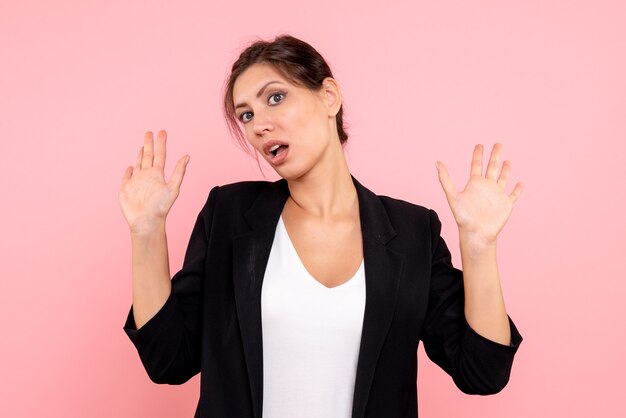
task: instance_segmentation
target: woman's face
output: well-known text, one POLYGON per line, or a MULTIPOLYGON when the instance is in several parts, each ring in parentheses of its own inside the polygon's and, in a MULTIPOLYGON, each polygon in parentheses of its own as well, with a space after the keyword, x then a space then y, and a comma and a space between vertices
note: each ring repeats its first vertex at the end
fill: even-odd
POLYGON ((340 97, 336 82, 331 78, 327 78, 324 82, 325 87, 316 92, 303 87, 292 84, 269 64, 254 64, 242 73, 237 79, 233 87, 233 100, 235 107, 235 114, 241 124, 245 136, 254 149, 268 162, 281 177, 288 179, 298 179, 305 175, 327 158, 334 146, 341 148, 337 134, 335 117, 340 105, 340 97))

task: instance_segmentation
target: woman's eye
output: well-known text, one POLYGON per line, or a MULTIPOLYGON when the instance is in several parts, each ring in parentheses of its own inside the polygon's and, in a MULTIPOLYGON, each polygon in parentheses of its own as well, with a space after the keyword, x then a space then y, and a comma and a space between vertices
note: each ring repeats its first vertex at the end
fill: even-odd
POLYGON ((269 98, 270 105, 271 104, 276 104, 280 102, 284 99, 285 93, 273 93, 269 98), (278 100, 271 100, 274 98, 278 98, 278 100))
POLYGON ((240 121, 245 123, 246 122, 250 120, 250 119, 246 117, 246 115, 250 115, 251 118, 252 114, 251 112, 243 112, 239 117, 240 121))
MULTIPOLYGON (((270 105, 275 105, 283 101, 286 95, 286 93, 282 92, 277 92, 269 96, 268 101, 270 105)), ((239 120, 243 123, 249 122, 251 120, 253 113, 248 111, 249 112, 244 112, 239 115, 239 120)))

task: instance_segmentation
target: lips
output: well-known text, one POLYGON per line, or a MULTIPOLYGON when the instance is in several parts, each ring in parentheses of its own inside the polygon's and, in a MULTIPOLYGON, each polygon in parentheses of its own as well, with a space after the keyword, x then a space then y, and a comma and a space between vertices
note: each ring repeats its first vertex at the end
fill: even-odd
POLYGON ((277 165, 283 162, 287 156, 289 149, 289 145, 284 142, 276 140, 271 140, 263 145, 263 150, 265 154, 268 158, 269 163, 273 165, 277 165))
POLYGON ((266 155, 270 157, 274 157, 279 153, 282 148, 284 148, 288 147, 288 144, 284 142, 276 140, 271 140, 269 141, 263 145, 263 151, 266 155))

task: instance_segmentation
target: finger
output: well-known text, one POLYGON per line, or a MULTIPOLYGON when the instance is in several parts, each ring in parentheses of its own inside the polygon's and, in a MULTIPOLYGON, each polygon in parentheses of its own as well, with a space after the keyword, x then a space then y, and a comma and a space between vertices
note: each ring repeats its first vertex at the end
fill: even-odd
POLYGON ((509 197, 512 198, 514 204, 517 201, 523 190, 523 184, 520 182, 518 182, 511 193, 510 193, 509 197))
POLYGON ((445 166, 442 162, 437 161, 436 165, 438 172, 438 177, 444 191, 448 199, 449 200, 455 197, 457 193, 457 191, 451 179, 445 166))
POLYGON ((143 158, 143 150, 144 150, 143 146, 142 146, 139 151, 139 152, 135 166, 135 171, 137 171, 141 170, 141 162, 143 158))
POLYGON ((166 156, 166 146, 167 134, 165 130, 161 130, 158 134, 156 141, 154 145, 154 161, 153 165, 159 167, 164 168, 165 164, 166 156))
POLYGON ((482 167, 483 145, 479 144, 475 146, 473 153, 472 160, 471 164, 470 177, 475 176, 482 176, 482 167))
POLYGON ((506 183, 510 172, 511 166, 511 165, 510 161, 506 160, 503 163, 501 172, 497 182, 499 183, 497 184, 503 188, 507 187, 506 186, 506 183))
POLYGON ((122 181, 122 183, 124 183, 132 178, 133 168, 132 166, 128 166, 124 174, 122 181))
POLYGON ((151 131, 147 131, 144 137, 144 143, 143 156, 141 166, 142 170, 143 169, 151 168, 153 164, 154 151, 153 142, 153 134, 151 131))
POLYGON ((494 180, 498 177, 498 173, 499 163, 502 145, 500 143, 496 143, 493 147, 490 156, 486 171, 485 178, 494 180))
POLYGON ((177 196, 178 194, 186 171, 186 167, 190 159, 190 155, 185 155, 178 161, 175 167, 169 182, 168 186, 172 192, 173 190, 177 196))

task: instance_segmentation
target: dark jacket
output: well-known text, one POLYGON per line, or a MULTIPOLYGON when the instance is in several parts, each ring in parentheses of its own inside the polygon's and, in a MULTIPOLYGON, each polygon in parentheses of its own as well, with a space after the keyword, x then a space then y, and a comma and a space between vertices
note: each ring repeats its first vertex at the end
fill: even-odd
MULTIPOLYGON (((274 182, 242 182, 213 188, 195 223, 182 267, 172 278, 172 293, 164 305, 140 330, 136 330, 131 306, 124 329, 136 348, 150 378, 157 383, 182 384, 201 371, 201 388, 196 417, 261 418, 263 370, 261 303, 262 283, 277 223, 289 193, 285 179, 274 182)), ((366 301, 353 401, 352 418, 413 418, 417 416, 417 344, 422 340, 428 357, 448 373, 463 393, 486 395, 498 392, 507 384, 514 357, 522 338, 509 317, 512 341, 509 347, 484 338, 471 329, 465 320, 462 272, 452 266, 449 250, 440 235, 441 225, 435 212, 426 208, 384 196, 377 196, 353 178, 358 194, 362 232, 366 287, 366 301)))

